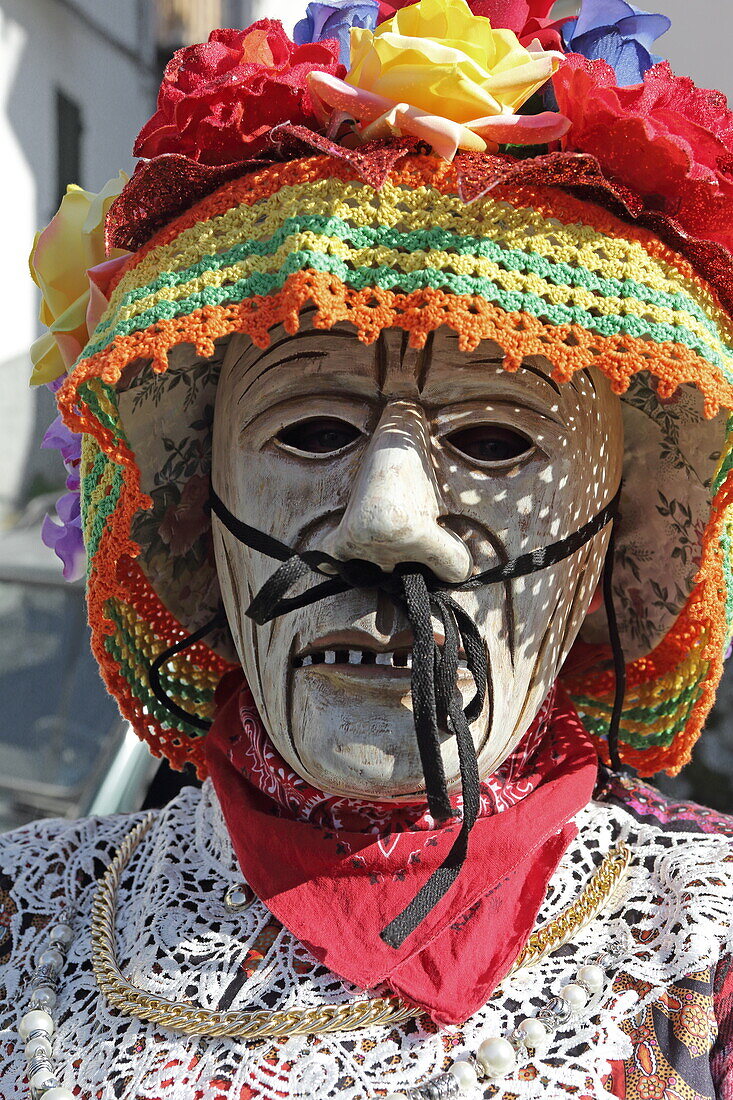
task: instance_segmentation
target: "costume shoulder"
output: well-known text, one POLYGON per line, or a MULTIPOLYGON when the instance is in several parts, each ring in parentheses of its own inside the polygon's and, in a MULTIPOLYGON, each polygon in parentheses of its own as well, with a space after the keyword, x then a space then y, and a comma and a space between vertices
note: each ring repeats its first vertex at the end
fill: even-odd
POLYGON ((679 800, 668 797, 652 785, 636 777, 607 773, 596 796, 601 803, 623 809, 639 822, 668 833, 709 834, 733 838, 733 817, 690 801, 679 800))
MULTIPOLYGON (((107 817, 92 817, 71 821, 63 819, 43 819, 0 835, 0 964, 5 969, 19 964, 25 942, 47 924, 63 906, 72 906, 87 893, 109 862, 115 847, 141 815, 115 815, 107 817)), ((4 982, 14 984, 10 974, 4 982)))

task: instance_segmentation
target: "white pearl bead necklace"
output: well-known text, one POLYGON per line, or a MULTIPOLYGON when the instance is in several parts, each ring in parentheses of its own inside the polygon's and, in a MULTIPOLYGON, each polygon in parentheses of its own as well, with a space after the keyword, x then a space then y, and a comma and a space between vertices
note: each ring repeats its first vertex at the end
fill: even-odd
POLYGON ((59 914, 58 920, 48 929, 48 942, 39 955, 36 967, 28 983, 30 993, 28 1009, 18 1022, 18 1033, 25 1046, 28 1079, 32 1100, 74 1100, 73 1093, 61 1085, 54 1071, 52 1038, 55 1031, 55 1023, 51 1013, 57 1002, 58 977, 65 961, 65 955, 74 938, 70 912, 65 909, 59 914))
POLYGON ((470 1093, 483 1081, 495 1081, 507 1076, 518 1068, 520 1057, 544 1051, 551 1042, 553 1032, 565 1027, 603 993, 609 978, 607 971, 619 962, 621 955, 619 950, 610 949, 578 968, 573 980, 565 984, 557 995, 550 995, 537 1016, 522 1019, 507 1037, 487 1033, 475 1052, 456 1060, 447 1071, 419 1086, 400 1092, 390 1092, 383 1100, 456 1100, 470 1093))

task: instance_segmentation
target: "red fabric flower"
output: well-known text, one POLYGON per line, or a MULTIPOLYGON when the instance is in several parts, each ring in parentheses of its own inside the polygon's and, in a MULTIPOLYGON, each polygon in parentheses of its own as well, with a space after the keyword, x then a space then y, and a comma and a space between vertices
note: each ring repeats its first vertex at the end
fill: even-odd
POLYGON ((571 53, 554 77, 554 85, 560 111, 571 119, 572 127, 562 142, 565 149, 592 154, 599 162, 605 174, 640 195, 648 206, 676 219, 685 231, 698 238, 715 241, 733 250, 733 116, 722 93, 700 89, 690 79, 675 76, 666 61, 647 70, 643 83, 619 88, 613 68, 603 60, 591 61, 571 53))
POLYGON ((181 153, 202 164, 223 165, 255 156, 265 148, 271 127, 287 121, 318 128, 305 78, 310 71, 323 71, 343 78, 346 69, 338 62, 338 41, 328 40, 296 46, 287 36, 279 20, 262 19, 245 30, 224 29, 212 31, 208 42, 178 50, 167 65, 158 98, 157 111, 139 133, 133 150, 136 156, 150 158, 166 153, 181 153))
MULTIPOLYGON (((468 0, 468 4, 473 14, 489 18, 493 27, 499 29, 508 29, 514 31, 522 44, 527 47, 533 39, 539 39, 543 49, 555 49, 564 52, 560 36, 560 27, 569 19, 553 20, 548 17, 555 0, 468 0)), ((397 10, 417 2, 417 0, 379 0, 379 11, 378 24, 392 17, 397 10)))

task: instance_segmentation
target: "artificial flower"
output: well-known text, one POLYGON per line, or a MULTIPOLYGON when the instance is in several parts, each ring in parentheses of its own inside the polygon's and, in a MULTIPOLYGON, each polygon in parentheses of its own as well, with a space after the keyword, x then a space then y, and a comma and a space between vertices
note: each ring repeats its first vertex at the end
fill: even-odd
POLYGON ((317 0, 308 4, 305 17, 295 25, 293 37, 296 44, 302 44, 321 41, 325 39, 336 39, 339 44, 339 54, 342 62, 348 66, 350 51, 350 31, 352 27, 372 29, 376 27, 379 8, 377 0, 317 0))
MULTIPOLYGON (((63 564, 63 577, 69 581, 77 580, 83 575, 86 559, 82 531, 80 494, 81 435, 71 431, 59 416, 54 420, 45 434, 41 444, 43 448, 59 450, 67 472, 66 491, 56 503, 56 518, 47 515, 42 523, 41 537, 44 544, 55 552, 63 564)), ((54 392, 58 391, 66 377, 65 373, 48 387, 54 392)))
POLYGON ((364 124, 359 132, 361 140, 406 133, 428 141, 439 154, 450 160, 458 148, 480 151, 498 148, 500 143, 537 144, 554 140, 563 133, 568 123, 558 115, 546 112, 538 116, 521 116, 515 113, 549 78, 562 60, 562 54, 523 48, 512 31, 493 28, 488 18, 473 15, 465 0, 423 0, 402 10, 374 31, 354 29, 351 36, 352 65, 345 82, 323 74, 313 74, 308 82, 322 107, 348 115, 364 124))
POLYGON ((317 70, 342 77, 346 69, 338 61, 338 41, 334 39, 297 45, 290 40, 279 20, 261 19, 245 30, 224 29, 211 32, 208 42, 178 50, 167 65, 158 98, 157 111, 141 130, 134 145, 135 156, 150 158, 166 153, 180 153, 204 165, 223 165, 256 156, 267 147, 271 128, 284 121, 313 127, 315 120, 306 75, 317 70))
MULTIPOLYGON (((544 50, 560 50, 562 46, 560 34, 560 30, 567 19, 554 20, 550 18, 550 12, 556 0, 468 0, 468 6, 473 14, 488 18, 493 26, 510 30, 516 34, 521 44, 529 47, 538 41, 544 50)), ((379 0, 379 24, 390 18, 397 12, 415 0, 379 0)))
POLYGON ((566 23, 562 30, 563 42, 567 50, 580 54, 589 59, 601 59, 607 61, 615 71, 618 83, 623 86, 639 83, 647 70, 661 59, 650 53, 654 42, 670 28, 671 20, 665 15, 648 13, 623 0, 583 0, 579 17, 566 23))
POLYGON ((107 277, 113 273, 108 265, 118 266, 128 254, 116 248, 106 258, 104 226, 107 212, 129 178, 121 171, 116 178, 109 181, 99 193, 90 192, 72 184, 68 187, 57 213, 46 228, 36 235, 29 259, 30 273, 42 294, 40 320, 49 330, 31 346, 31 357, 34 367, 31 384, 50 383, 71 366, 88 340, 91 329, 88 314, 90 303, 94 298, 93 312, 98 320, 100 283, 92 294, 88 271, 102 266, 107 277))
POLYGON ((561 30, 568 18, 553 19, 550 14, 556 0, 474 0, 472 7, 476 14, 488 16, 494 25, 503 26, 515 31, 521 43, 529 48, 534 42, 539 42, 544 50, 562 50, 561 30))
MULTIPOLYGON (((31 354, 33 365, 32 384, 47 384, 55 393, 87 343, 107 305, 107 292, 112 279, 130 255, 120 248, 105 252, 105 223, 107 212, 129 178, 121 171, 117 178, 109 181, 99 193, 88 192, 77 186, 69 186, 58 211, 48 226, 36 236, 29 260, 31 275, 43 294, 39 318, 49 331, 32 345, 31 354)), ((70 431, 58 416, 45 434, 42 447, 59 450, 66 469, 66 491, 56 503, 56 519, 46 515, 41 530, 42 541, 63 561, 63 575, 68 580, 76 580, 83 574, 85 562, 79 501, 79 469, 81 457, 81 436, 70 431)))
POLYGON ((59 452, 68 472, 79 467, 81 456, 81 436, 77 433, 70 430, 59 415, 54 420, 46 431, 41 442, 41 448, 55 450, 59 452))
POLYGON ((465 0, 421 0, 416 4, 402 9, 375 31, 355 30, 352 35, 351 67, 346 79, 351 85, 463 123, 477 117, 515 112, 552 74, 559 60, 542 53, 531 53, 521 46, 513 31, 494 29, 487 18, 473 15, 465 0))
POLYGON ((563 142, 564 148, 595 155, 606 175, 642 196, 649 206, 675 218, 685 231, 696 236, 718 242, 733 250, 733 115, 722 93, 698 88, 690 79, 675 76, 666 62, 654 66, 645 73, 642 84, 620 88, 613 68, 605 61, 591 61, 571 53, 554 78, 554 87, 560 109, 573 123, 563 142))
POLYGON ((55 552, 63 564, 63 576, 66 581, 74 581, 80 579, 85 571, 86 557, 81 526, 81 515, 79 507, 79 491, 75 490, 62 495, 57 503, 56 508, 61 523, 57 523, 50 515, 45 515, 41 529, 41 539, 46 546, 55 552))

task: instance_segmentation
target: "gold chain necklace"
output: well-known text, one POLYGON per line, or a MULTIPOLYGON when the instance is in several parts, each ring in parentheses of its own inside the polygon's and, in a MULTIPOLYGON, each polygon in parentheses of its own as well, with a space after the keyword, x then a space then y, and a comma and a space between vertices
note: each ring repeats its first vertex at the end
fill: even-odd
MULTIPOLYGON (((342 1005, 327 1005, 311 1009, 238 1011, 215 1011, 157 996, 135 986, 124 977, 118 964, 116 948, 116 910, 120 880, 134 853, 154 822, 156 814, 150 813, 124 837, 97 889, 92 908, 91 935, 94 972, 99 989, 111 1005, 121 1012, 188 1035, 248 1039, 300 1035, 312 1035, 355 1030, 388 1023, 394 1025, 421 1015, 423 1010, 406 1004, 397 997, 373 997, 342 1005)), ((561 946, 593 920, 617 887, 631 860, 631 850, 620 842, 606 856, 577 899, 571 903, 554 919, 534 931, 509 973, 535 964, 561 946)))

